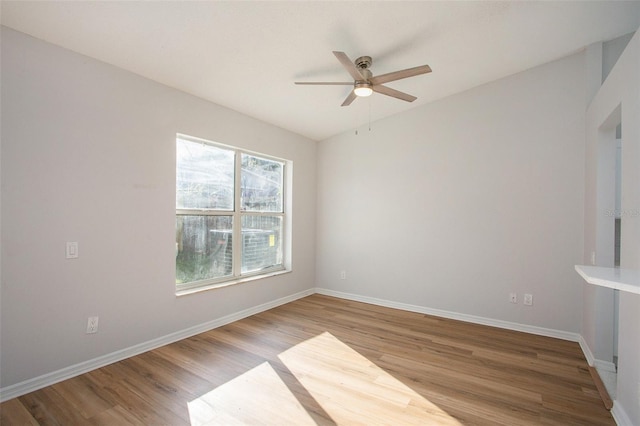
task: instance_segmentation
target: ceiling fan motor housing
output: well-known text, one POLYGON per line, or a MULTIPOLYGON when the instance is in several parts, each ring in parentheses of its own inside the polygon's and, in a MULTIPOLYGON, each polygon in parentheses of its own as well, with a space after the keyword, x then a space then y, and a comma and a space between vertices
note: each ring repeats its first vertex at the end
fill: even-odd
MULTIPOLYGON (((372 86, 369 80, 373 75, 369 69, 372 63, 372 58, 369 56, 361 56, 354 61, 354 63, 358 69, 364 80, 357 80, 353 83, 355 88, 366 87, 371 88, 372 86)), ((371 92, 367 92, 367 96, 371 92)))

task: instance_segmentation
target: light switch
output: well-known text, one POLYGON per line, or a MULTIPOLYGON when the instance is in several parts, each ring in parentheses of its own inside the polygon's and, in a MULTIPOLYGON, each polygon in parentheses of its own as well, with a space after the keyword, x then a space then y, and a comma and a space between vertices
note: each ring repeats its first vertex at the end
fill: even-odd
POLYGON ((78 242, 67 242, 66 245, 66 257, 67 259, 71 259, 78 258, 79 253, 78 246, 78 242))

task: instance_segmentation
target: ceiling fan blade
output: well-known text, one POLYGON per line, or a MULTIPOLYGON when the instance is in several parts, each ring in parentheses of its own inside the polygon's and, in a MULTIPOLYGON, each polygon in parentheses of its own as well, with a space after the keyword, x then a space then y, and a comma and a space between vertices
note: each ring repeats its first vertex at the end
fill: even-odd
POLYGON ((374 85, 378 84, 382 84, 393 81, 419 75, 428 73, 432 71, 429 65, 420 66, 398 71, 393 72, 373 77, 368 80, 374 85))
POLYGON ((294 84, 299 85, 354 85, 354 83, 352 82, 294 82, 294 84))
POLYGON ((336 51, 332 51, 336 57, 341 63, 343 66, 355 80, 366 80, 362 75, 359 70, 355 65, 344 52, 336 51))
POLYGON ((344 101, 341 106, 348 106, 355 100, 357 96, 353 90, 352 90, 344 101))
POLYGON ((412 102, 418 98, 409 94, 381 85, 374 85, 372 88, 375 92, 399 99, 409 102, 412 102))

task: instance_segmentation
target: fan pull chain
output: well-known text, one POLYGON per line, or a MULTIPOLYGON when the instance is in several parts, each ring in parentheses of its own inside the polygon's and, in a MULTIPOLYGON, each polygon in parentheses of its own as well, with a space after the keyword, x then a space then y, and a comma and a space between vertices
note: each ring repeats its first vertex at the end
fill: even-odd
MULTIPOLYGON (((369 98, 368 101, 368 130, 370 133, 371 129, 371 98, 369 98)), ((356 124, 354 132, 355 136, 358 136, 359 134, 357 126, 357 124, 356 124)))

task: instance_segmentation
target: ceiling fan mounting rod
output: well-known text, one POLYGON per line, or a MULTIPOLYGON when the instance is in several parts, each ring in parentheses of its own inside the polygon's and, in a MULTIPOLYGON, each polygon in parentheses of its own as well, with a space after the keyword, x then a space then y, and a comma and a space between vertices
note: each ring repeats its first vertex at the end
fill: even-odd
POLYGON ((357 58, 354 62, 355 65, 360 69, 367 69, 371 66, 372 62, 372 58, 369 56, 362 56, 357 58))
POLYGON ((356 80, 356 82, 361 81, 363 81, 368 82, 371 77, 372 79, 372 74, 370 70, 365 68, 363 68, 359 70, 363 78, 363 80, 356 80))

